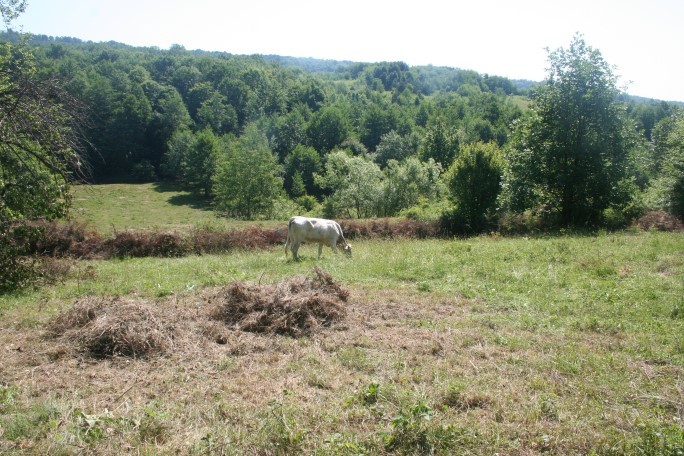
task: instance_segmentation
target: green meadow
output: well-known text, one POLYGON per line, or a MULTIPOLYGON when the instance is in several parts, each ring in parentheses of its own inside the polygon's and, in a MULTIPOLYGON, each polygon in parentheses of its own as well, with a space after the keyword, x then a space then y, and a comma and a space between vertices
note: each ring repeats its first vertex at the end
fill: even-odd
MULTIPOLYGON (((302 262, 285 258, 283 247, 218 255, 79 261, 62 259, 66 272, 60 281, 0 298, 0 452, 11 454, 445 454, 683 454, 684 446, 684 234, 632 230, 614 233, 526 237, 484 236, 464 239, 396 240, 355 240, 353 259, 326 250, 318 261, 314 245, 301 247, 302 262), (317 266, 330 274, 350 293, 344 321, 302 338, 225 329, 230 336, 220 344, 206 337, 212 293, 236 281, 263 285, 310 273, 317 266), (158 357, 91 359, 62 340, 45 336, 50 321, 80 300, 93 298, 126 300, 164 313, 175 336, 172 350, 158 357)), ((102 231, 146 227, 185 229, 198 223, 230 224, 182 194, 143 185, 76 189, 75 217, 102 231)))

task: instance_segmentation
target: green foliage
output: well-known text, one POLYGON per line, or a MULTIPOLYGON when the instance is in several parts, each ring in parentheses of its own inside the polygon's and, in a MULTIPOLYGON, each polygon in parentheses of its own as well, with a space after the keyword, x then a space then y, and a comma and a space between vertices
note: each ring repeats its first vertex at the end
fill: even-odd
POLYGON ((568 49, 562 48, 548 55, 551 66, 547 81, 535 91, 531 114, 518 125, 513 147, 508 152, 504 186, 505 202, 510 209, 516 212, 546 204, 559 213, 563 226, 584 226, 598 223, 603 210, 609 207, 622 197, 614 191, 626 176, 628 154, 633 146, 633 128, 624 115, 624 110, 617 100, 616 77, 599 52, 587 45, 581 37, 576 36, 568 49))
POLYGON ((382 195, 382 185, 383 173, 375 163, 361 157, 349 156, 345 151, 338 151, 328 154, 324 174, 315 174, 315 181, 322 189, 330 189, 332 193, 327 200, 333 214, 344 215, 350 218, 366 218, 377 214, 378 208, 382 195))
POLYGON ((215 92, 210 98, 202 102, 197 111, 197 125, 199 129, 209 128, 218 134, 233 133, 237 132, 238 128, 238 123, 237 114, 235 110, 227 101, 225 97, 215 92))
POLYGON ((16 19, 19 15, 25 11, 26 5, 26 0, 0 0, 0 12, 6 25, 10 24, 12 20, 16 19))
POLYGON ((454 158, 458 155, 460 146, 460 141, 457 133, 440 119, 435 125, 430 126, 427 130, 421 146, 422 156, 424 160, 432 159, 446 169, 450 166, 454 158))
POLYGON ((451 231, 471 233, 483 231, 493 219, 496 211, 496 202, 500 187, 503 165, 502 150, 493 143, 474 143, 463 147, 460 154, 448 170, 446 180, 455 209, 446 215, 451 231))
POLYGON ((360 128, 360 138, 362 142, 368 150, 374 151, 380 143, 383 136, 393 131, 399 132, 406 135, 410 130, 402 110, 394 105, 385 105, 373 103, 365 109, 360 128))
POLYGON ((149 160, 145 159, 133 165, 131 176, 134 181, 139 182, 151 182, 156 180, 156 172, 154 167, 149 160))
POLYGON ((298 144, 285 159, 284 172, 284 182, 285 188, 290 195, 299 197, 305 194, 314 195, 319 195, 320 191, 315 184, 314 175, 322 171, 322 166, 319 154, 311 147, 306 147, 298 144))
POLYGON ((328 152, 340 145, 347 138, 349 131, 348 121, 343 111, 339 107, 331 106, 322 109, 314 114, 307 128, 307 136, 311 145, 316 150, 323 154, 328 152))
POLYGON ((656 136, 655 149, 659 159, 655 178, 651 184, 650 195, 652 208, 664 210, 684 220, 684 115, 681 111, 677 111, 670 117, 665 119, 657 125, 654 135, 656 136))
POLYGON ((230 145, 227 152, 220 156, 216 173, 213 178, 213 185, 216 209, 240 218, 252 219, 262 216, 268 216, 282 190, 281 168, 276 157, 269 148, 266 137, 261 133, 256 125, 250 124, 244 134, 230 145))
POLYGON ((195 135, 191 146, 186 152, 181 164, 185 187, 191 190, 198 191, 202 191, 206 197, 210 196, 212 192, 213 175, 216 171, 216 164, 220 153, 221 147, 219 140, 214 134, 211 129, 205 129, 195 135))
POLYGON ((421 400, 413 406, 401 409, 391 422, 392 431, 384 437, 385 450, 402 454, 433 454, 440 451, 454 450, 456 446, 463 438, 462 432, 458 431, 454 425, 441 426, 432 424, 432 419, 436 413, 421 400))
POLYGON ((383 168, 387 166, 389 160, 401 161, 414 153, 408 140, 397 133, 396 131, 392 130, 382 136, 376 150, 375 161, 383 168))
POLYGON ((403 210, 416 205, 421 201, 427 200, 436 201, 441 199, 445 192, 444 185, 441 178, 442 167, 432 159, 425 162, 420 161, 417 157, 410 157, 402 161, 390 160, 385 170, 381 213, 377 215, 392 216, 403 210))
POLYGON ((34 56, 24 43, 16 45, 4 43, 0 45, 0 144, 0 278, 0 292, 24 285, 33 277, 30 261, 20 258, 22 247, 10 240, 10 232, 17 221, 41 218, 52 219, 65 216, 71 201, 68 188, 72 176, 80 171, 80 157, 76 151, 78 142, 75 131, 79 109, 76 104, 55 81, 41 78, 37 70, 34 56))

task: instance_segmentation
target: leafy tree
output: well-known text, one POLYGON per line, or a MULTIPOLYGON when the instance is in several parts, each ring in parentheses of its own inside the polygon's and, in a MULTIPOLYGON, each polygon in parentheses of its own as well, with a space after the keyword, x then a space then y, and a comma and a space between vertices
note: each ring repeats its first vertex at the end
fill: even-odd
POLYGON ((281 192, 283 183, 281 175, 282 169, 278 163, 277 158, 269 148, 267 139, 255 124, 249 124, 242 136, 231 144, 226 154, 220 158, 213 182, 216 209, 232 215, 250 220, 260 216, 267 216, 281 192))
POLYGON ((284 179, 285 188, 290 195, 299 197, 304 194, 315 195, 320 195, 320 190, 315 186, 314 175, 322 171, 322 166, 320 157, 314 148, 299 145, 285 158, 285 174, 284 179))
POLYGON ((323 108, 315 113, 309 123, 307 130, 307 135, 309 139, 309 144, 322 154, 326 153, 338 146, 347 138, 349 130, 348 122, 346 117, 341 109, 333 106, 323 108))
POLYGON ((293 110, 286 114, 278 117, 274 120, 273 130, 269 136, 273 145, 274 150, 282 160, 296 147, 306 143, 307 120, 310 115, 308 108, 302 105, 297 105, 293 110))
POLYGON ((448 127, 444 121, 440 119, 428 128, 421 144, 421 154, 424 161, 432 159, 444 168, 448 168, 458 153, 460 143, 458 135, 452 128, 448 127))
POLYGON ((495 211, 497 198, 500 189, 503 166, 503 154, 495 143, 473 143, 463 147, 458 157, 448 169, 446 178, 451 198, 456 210, 447 215, 453 230, 463 232, 479 232, 486 228, 495 211))
POLYGON ((400 117, 396 110, 388 106, 381 106, 377 104, 373 104, 365 110, 362 121, 361 128, 361 140, 366 147, 371 151, 375 150, 381 140, 382 136, 392 131, 396 131, 400 129, 400 117))
POLYGON ((148 130, 148 141, 153 152, 151 160, 155 165, 159 165, 164 154, 169 140, 176 130, 190 127, 192 121, 185 105, 177 90, 172 86, 165 86, 152 81, 147 81, 143 87, 152 105, 153 110, 152 117, 148 130))
POLYGON ((204 128, 208 127, 218 134, 237 132, 237 114, 231 105, 227 104, 223 96, 217 93, 213 93, 210 97, 202 103, 197 111, 197 123, 199 128, 204 128))
POLYGON ((376 149, 376 155, 375 160, 383 169, 388 163, 391 160, 401 161, 409 156, 412 152, 411 147, 407 139, 398 134, 396 131, 393 130, 383 135, 376 149))
POLYGON ((345 151, 339 150, 330 153, 327 157, 324 174, 315 176, 316 183, 322 188, 332 191, 328 201, 330 216, 337 214, 344 214, 348 217, 367 218, 378 214, 382 192, 383 174, 378 165, 362 157, 348 155, 345 151))
POLYGON ((16 19, 19 15, 25 11, 26 5, 26 0, 0 0, 0 12, 6 25, 9 26, 12 20, 16 19))
POLYGON ((517 211, 541 205, 547 205, 559 214, 562 226, 582 226, 599 222, 603 211, 621 198, 620 183, 626 178, 627 160, 632 143, 632 129, 624 114, 624 109, 617 99, 616 77, 598 50, 589 47, 580 36, 576 36, 568 49, 561 48, 549 54, 550 68, 547 80, 537 90, 533 98, 531 115, 518 125, 515 147, 508 155, 505 188, 510 209, 517 211))
POLYGON ((220 150, 220 145, 218 139, 211 130, 207 128, 196 134, 191 146, 186 152, 184 158, 181 162, 181 167, 185 186, 191 190, 203 192, 205 197, 210 197, 212 190, 213 176, 215 171, 216 165, 220 150))
POLYGON ((655 148, 662 157, 659 173, 653 183, 650 192, 655 198, 654 206, 667 211, 679 217, 684 219, 684 112, 678 110, 668 119, 660 122, 654 131, 657 139, 655 148))
POLYGON ((441 178, 442 170, 440 165, 430 158, 427 162, 422 162, 416 157, 409 157, 402 161, 390 160, 385 171, 382 202, 383 206, 382 215, 387 216, 394 216, 402 210, 418 204, 422 200, 436 200, 442 197, 444 188, 441 178))
POLYGON ((185 163, 195 145, 195 135, 188 129, 180 129, 175 131, 169 141, 167 148, 167 152, 164 157, 161 167, 162 175, 168 178, 175 180, 180 183, 185 182, 185 163))
MULTIPOLYGON (((24 284, 31 276, 31 268, 20 259, 21 249, 9 239, 13 224, 19 221, 42 218, 49 219, 59 218, 66 214, 70 204, 68 187, 71 180, 83 167, 78 151, 79 140, 78 131, 80 106, 62 88, 56 80, 39 76, 33 55, 24 44, 14 45, 4 42, 0 47, 0 291, 4 291, 24 284)), ((2 6, 13 7, 17 3, 11 3, 2 6)))

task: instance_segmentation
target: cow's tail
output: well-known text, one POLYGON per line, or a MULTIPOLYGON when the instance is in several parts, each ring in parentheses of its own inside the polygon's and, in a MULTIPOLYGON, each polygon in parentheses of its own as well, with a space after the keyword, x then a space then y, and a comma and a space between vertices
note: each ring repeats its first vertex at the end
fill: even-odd
POLYGON ((291 218, 288 224, 288 229, 285 246, 285 255, 287 259, 288 253, 288 247, 291 242, 291 238, 290 234, 291 228, 292 223, 293 223, 294 218, 295 217, 291 218))

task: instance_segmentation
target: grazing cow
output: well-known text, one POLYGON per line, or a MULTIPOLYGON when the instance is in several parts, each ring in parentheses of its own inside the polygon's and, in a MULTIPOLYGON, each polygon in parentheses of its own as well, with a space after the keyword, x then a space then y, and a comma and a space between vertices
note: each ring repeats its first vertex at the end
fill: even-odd
POLYGON ((302 242, 307 242, 318 243, 318 259, 321 256, 323 245, 330 246, 333 252, 337 253, 337 243, 340 238, 344 245, 343 249, 346 254, 351 256, 351 245, 345 239, 340 225, 336 221, 317 218, 312 218, 297 216, 291 218, 288 224, 288 231, 287 240, 285 246, 285 253, 287 258, 288 246, 290 246, 295 260, 298 260, 298 250, 302 242))

